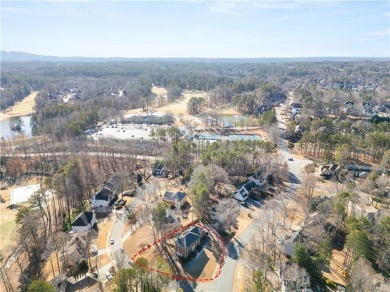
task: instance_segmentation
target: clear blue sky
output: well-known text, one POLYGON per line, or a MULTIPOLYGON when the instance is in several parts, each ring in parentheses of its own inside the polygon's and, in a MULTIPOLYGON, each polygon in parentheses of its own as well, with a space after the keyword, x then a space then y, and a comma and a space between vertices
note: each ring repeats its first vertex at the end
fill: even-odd
POLYGON ((45 55, 66 56, 116 57, 221 57, 225 58, 282 57, 349 56, 374 57, 390 57, 390 1, 318 1, 314 0, 280 1, 193 1, 46 1, 42 2, 28 1, 1 1, 1 50, 12 51, 21 51, 45 55))

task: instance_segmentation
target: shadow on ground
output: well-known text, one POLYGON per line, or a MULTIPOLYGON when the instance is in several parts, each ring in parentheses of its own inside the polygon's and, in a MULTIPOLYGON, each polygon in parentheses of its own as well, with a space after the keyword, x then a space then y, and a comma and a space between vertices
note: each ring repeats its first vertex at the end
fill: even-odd
POLYGON ((298 177, 294 174, 290 172, 289 173, 289 182, 292 183, 296 184, 300 184, 301 182, 298 177))

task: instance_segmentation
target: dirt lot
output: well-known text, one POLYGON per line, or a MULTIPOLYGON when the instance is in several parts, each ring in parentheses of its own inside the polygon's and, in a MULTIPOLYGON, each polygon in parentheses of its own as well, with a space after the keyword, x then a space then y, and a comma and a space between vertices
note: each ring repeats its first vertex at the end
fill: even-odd
POLYGON ((329 270, 323 272, 323 276, 330 279, 335 282, 344 286, 346 285, 345 279, 343 276, 343 265, 345 257, 345 252, 334 249, 333 251, 332 249, 332 258, 330 262, 330 265, 329 270))
POLYGON ((190 277, 204 279, 211 279, 214 277, 214 273, 218 270, 219 266, 220 256, 207 248, 204 248, 202 252, 195 258, 191 261, 185 264, 184 267, 185 271, 189 274, 190 277))
MULTIPOLYGON (((53 275, 53 267, 54 269, 54 273, 57 277, 59 274, 58 263, 57 258, 55 253, 54 251, 51 255, 51 261, 49 257, 44 266, 43 269, 43 277, 46 281, 50 281, 54 278, 53 275), (52 264, 51 262, 52 261, 52 264)), ((59 264, 61 265, 61 263, 59 264)), ((61 268, 61 266, 59 267, 61 268)), ((60 258, 60 255, 59 256, 60 258)))
POLYGON ((124 249, 126 253, 129 257, 130 258, 139 251, 142 247, 153 243, 154 239, 152 231, 149 225, 145 224, 143 226, 136 230, 136 232, 131 235, 124 243, 124 249))
POLYGON ((238 218, 238 229, 236 233, 236 236, 239 236, 248 226, 251 222, 253 222, 255 216, 253 215, 257 212, 256 211, 246 210, 242 210, 238 218), (248 217, 248 214, 252 214, 253 217, 251 218, 248 217))
POLYGON ((153 86, 151 90, 154 94, 159 95, 163 95, 163 96, 167 94, 167 90, 163 87, 153 86))
POLYGON ((102 222, 98 223, 98 237, 96 243, 98 250, 106 248, 107 238, 108 233, 109 233, 114 222, 109 219, 108 219, 104 222, 102 222))
POLYGON ((34 178, 30 178, 27 180, 23 180, 8 188, 4 190, 0 190, 0 194, 2 198, 6 201, 4 204, 0 204, 0 250, 2 250, 4 258, 7 258, 15 246, 15 239, 17 227, 15 221, 17 210, 11 210, 6 208, 9 206, 10 200, 10 194, 13 189, 29 185, 36 184, 40 183, 40 179, 36 177, 34 178))
POLYGON ((111 262, 111 260, 108 254, 102 254, 96 257, 91 257, 91 264, 93 268, 97 266, 98 269, 100 269, 106 265, 111 262))
POLYGON ((36 97, 38 93, 37 91, 33 91, 33 92, 22 100, 22 101, 18 102, 13 106, 0 113, 0 121, 16 116, 24 116, 32 114, 34 112, 35 102, 35 97, 36 97))

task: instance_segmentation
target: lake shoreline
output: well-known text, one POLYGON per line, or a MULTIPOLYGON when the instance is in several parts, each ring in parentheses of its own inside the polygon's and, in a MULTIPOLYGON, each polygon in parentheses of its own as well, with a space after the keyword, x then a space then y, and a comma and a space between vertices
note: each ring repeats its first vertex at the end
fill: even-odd
POLYGON ((7 109, 0 112, 0 121, 2 121, 18 116, 22 117, 23 116, 31 116, 35 111, 35 99, 38 93, 38 91, 33 91, 27 96, 22 100, 18 102, 14 105, 7 109))

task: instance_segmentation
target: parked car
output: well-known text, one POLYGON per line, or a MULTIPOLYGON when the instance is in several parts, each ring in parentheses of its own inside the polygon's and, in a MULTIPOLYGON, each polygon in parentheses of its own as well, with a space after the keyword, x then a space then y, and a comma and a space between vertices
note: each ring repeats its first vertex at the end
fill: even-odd
POLYGON ((108 281, 112 280, 113 277, 112 276, 109 272, 106 272, 106 277, 108 281))
POLYGON ((114 244, 114 240, 112 238, 110 241, 111 246, 112 245, 114 244))
POLYGON ((292 158, 288 158, 288 161, 294 161, 294 159, 292 158))

